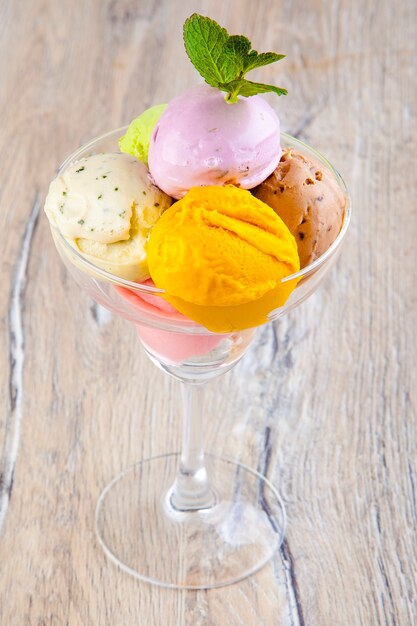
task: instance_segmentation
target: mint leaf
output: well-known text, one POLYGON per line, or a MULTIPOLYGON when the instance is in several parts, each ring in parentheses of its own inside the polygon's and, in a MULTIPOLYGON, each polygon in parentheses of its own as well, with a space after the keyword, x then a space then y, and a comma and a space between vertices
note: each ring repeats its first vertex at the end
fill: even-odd
POLYGON ((187 53, 192 63, 209 84, 216 87, 220 82, 230 81, 233 77, 224 66, 224 58, 223 48, 229 36, 226 30, 214 21, 208 18, 194 14, 184 22, 184 42, 187 53))
POLYGON ((286 56, 272 52, 262 53, 257 53, 256 51, 252 51, 245 60, 245 73, 253 69, 273 63, 280 60, 286 56))
POLYGON ((273 92, 279 95, 287 95, 287 90, 271 85, 249 81, 245 79, 240 79, 220 86, 218 87, 229 94, 226 99, 229 103, 233 103, 237 101, 237 96, 240 95, 245 97, 249 97, 260 93, 273 92))
POLYGON ((224 53, 229 59, 234 68, 234 74, 231 80, 235 79, 239 75, 245 73, 245 58, 249 55, 251 48, 251 44, 250 40, 243 36, 235 35, 234 36, 230 36, 224 45, 224 53))
POLYGON ((251 49, 251 42, 247 37, 240 35, 231 35, 214 20, 194 13, 185 21, 183 30, 185 47, 190 60, 208 84, 223 91, 227 92, 226 101, 230 103, 236 102, 238 95, 248 97, 258 93, 273 92, 279 95, 285 95, 288 91, 279 87, 248 81, 244 77, 247 72, 258 67, 264 66, 282 59, 286 56, 272 52, 260 53, 251 49))

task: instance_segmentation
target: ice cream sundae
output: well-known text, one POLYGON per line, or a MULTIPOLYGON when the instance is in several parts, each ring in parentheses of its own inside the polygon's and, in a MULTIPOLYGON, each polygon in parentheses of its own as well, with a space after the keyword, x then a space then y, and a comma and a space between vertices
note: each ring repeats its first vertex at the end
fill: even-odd
POLYGON ((283 54, 255 52, 246 36, 231 35, 211 19, 195 14, 184 23, 184 40, 187 54, 206 82, 176 97, 167 104, 155 105, 135 118, 119 142, 121 152, 96 154, 72 163, 51 184, 45 207, 50 222, 83 257, 116 277, 159 287, 166 303, 178 313, 216 333, 225 333, 255 327, 266 322, 271 311, 283 305, 297 284, 297 279, 283 280, 319 257, 336 239, 343 222, 345 199, 331 172, 301 153, 281 145, 279 118, 274 110, 259 94, 270 91, 280 95, 287 94, 284 88, 249 81, 245 75, 252 69, 280 60, 283 54))

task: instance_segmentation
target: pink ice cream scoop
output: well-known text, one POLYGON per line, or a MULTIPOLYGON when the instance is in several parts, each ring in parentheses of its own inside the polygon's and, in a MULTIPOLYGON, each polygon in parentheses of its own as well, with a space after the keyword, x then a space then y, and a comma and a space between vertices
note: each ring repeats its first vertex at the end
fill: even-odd
POLYGON ((279 119, 270 105, 259 96, 240 98, 233 104, 226 103, 222 92, 207 85, 199 85, 172 100, 154 128, 150 143, 148 159, 149 170, 156 185, 169 195, 179 199, 193 186, 233 184, 245 189, 250 189, 261 183, 274 171, 281 157, 279 119))
MULTIPOLYGON (((168 363, 175 365, 185 360, 206 354, 217 347, 229 335, 201 334, 188 334, 160 329, 137 323, 136 327, 140 338, 149 351, 168 363)), ((161 318, 161 321, 165 319, 176 320, 183 320, 187 319, 162 298, 151 294, 133 292, 123 287, 115 286, 116 291, 133 306, 146 314, 161 318)), ((155 286, 151 280, 147 280, 142 284, 155 286)))

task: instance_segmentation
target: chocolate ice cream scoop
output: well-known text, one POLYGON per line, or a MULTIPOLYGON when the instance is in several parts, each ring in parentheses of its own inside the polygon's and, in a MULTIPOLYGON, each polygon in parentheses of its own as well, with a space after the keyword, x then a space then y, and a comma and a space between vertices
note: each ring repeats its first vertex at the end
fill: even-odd
POLYGON ((346 200, 332 173, 321 164, 293 149, 284 149, 280 162, 272 174, 262 183, 252 191, 255 196, 273 208, 285 223, 297 241, 301 269, 311 263, 328 249, 339 233, 343 220, 346 200))

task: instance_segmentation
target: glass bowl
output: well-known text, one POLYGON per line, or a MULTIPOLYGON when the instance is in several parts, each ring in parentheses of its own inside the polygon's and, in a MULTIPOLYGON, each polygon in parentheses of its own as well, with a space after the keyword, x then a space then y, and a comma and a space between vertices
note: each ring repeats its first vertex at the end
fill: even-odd
MULTIPOLYGON (((214 333, 164 305, 163 291, 155 287, 122 279, 89 261, 55 228, 51 227, 53 239, 60 256, 72 277, 97 303, 136 325, 140 340, 147 354, 156 365, 182 383, 184 409, 183 450, 143 460, 124 470, 105 487, 98 500, 95 519, 97 537, 107 556, 123 570, 133 576, 159 585, 177 588, 206 589, 233 583, 255 572, 270 559, 283 540, 285 523, 285 510, 275 486, 256 471, 233 460, 203 453, 203 419, 201 395, 204 383, 228 370, 240 360, 250 345, 256 330, 252 328, 225 333, 214 333)), ((321 154, 297 139, 282 132, 282 146, 295 149, 319 162, 329 169, 346 199, 343 225, 336 239, 327 251, 310 265, 281 281, 284 292, 295 281, 296 286, 286 301, 268 315, 268 322, 274 322, 307 299, 317 288, 337 258, 348 229, 351 213, 349 194, 341 176, 321 154)), ((59 168, 60 174, 74 161, 92 154, 119 151, 118 140, 126 130, 125 126, 95 139, 71 154, 59 168)))

